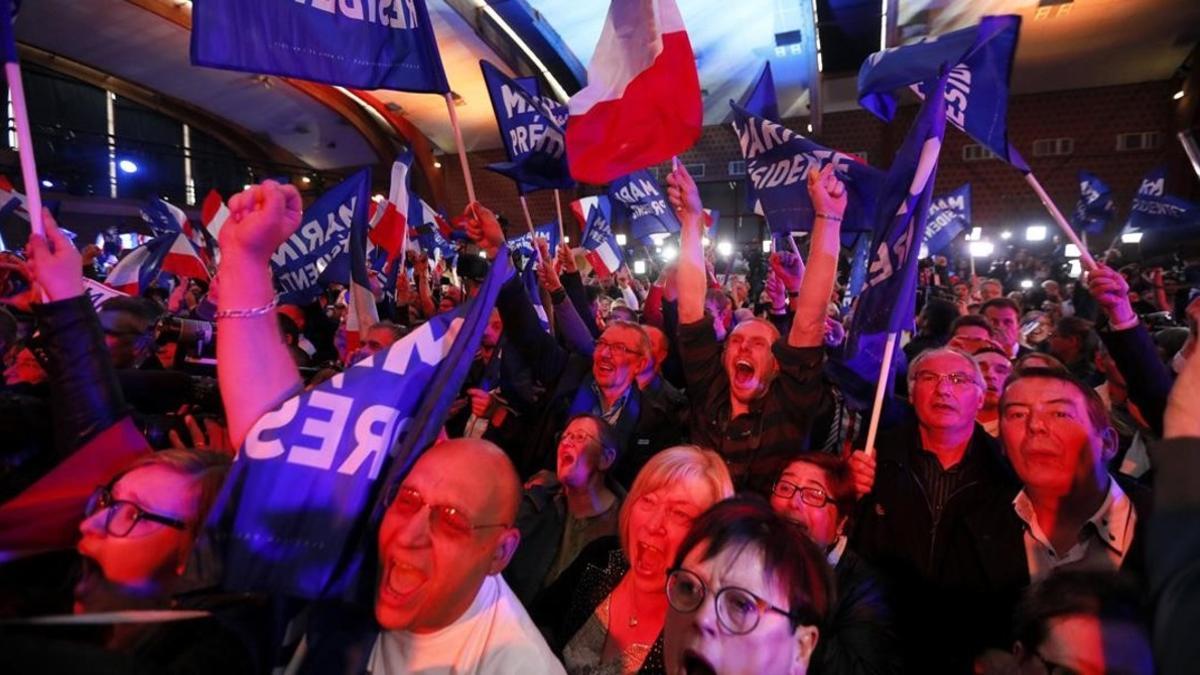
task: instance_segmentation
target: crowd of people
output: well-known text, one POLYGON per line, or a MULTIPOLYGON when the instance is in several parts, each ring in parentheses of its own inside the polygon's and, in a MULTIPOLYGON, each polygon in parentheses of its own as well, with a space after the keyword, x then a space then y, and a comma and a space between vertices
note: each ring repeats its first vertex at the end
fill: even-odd
POLYGON ((356 361, 386 351, 419 325, 476 297, 489 261, 510 255, 500 217, 476 202, 460 218, 468 239, 458 269, 414 255, 393 296, 378 296, 381 320, 348 349, 343 288, 330 286, 309 306, 278 305, 269 260, 300 223, 301 197, 294 187, 266 181, 231 198, 217 277, 93 305, 82 280, 96 271, 54 224, 0 264, 13 280, 0 320, 5 385, 0 394, 0 641, 9 672, 368 673, 1187 673, 1198 652, 1188 633, 1200 606, 1194 571, 1200 551, 1200 303, 1195 261, 1176 269, 1098 266, 1073 279, 1055 261, 1019 254, 976 277, 941 257, 922 264, 915 325, 883 407, 875 446, 864 447, 872 409, 844 368, 854 303, 843 303, 848 272, 839 242, 847 191, 830 168, 807 177, 816 219, 802 252, 772 251, 748 274, 715 272, 697 186, 682 166, 667 176, 667 195, 682 224, 676 261, 646 276, 595 274, 578 250, 537 240, 537 299, 518 275, 505 282, 442 435, 386 493, 372 608, 224 590, 220 563, 201 542, 209 513, 241 445, 260 418, 356 361), (199 374, 190 321, 214 323, 215 373, 199 374))

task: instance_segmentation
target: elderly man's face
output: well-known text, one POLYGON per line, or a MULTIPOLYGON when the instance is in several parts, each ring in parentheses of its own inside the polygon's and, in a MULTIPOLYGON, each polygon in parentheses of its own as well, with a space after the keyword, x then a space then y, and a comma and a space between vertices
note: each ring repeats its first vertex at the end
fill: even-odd
POLYGON ((965 356, 952 353, 940 353, 921 360, 912 376, 910 395, 920 424, 931 429, 959 430, 973 426, 977 414, 983 405, 984 385, 979 379, 972 362, 965 356))
POLYGON ((501 522, 504 497, 493 483, 495 471, 490 463, 480 467, 480 455, 454 448, 473 441, 457 440, 441 444, 422 455, 404 480, 383 519, 378 535, 380 576, 375 606, 376 619, 385 630, 405 630, 423 634, 438 630, 456 621, 470 606, 487 574, 498 573, 507 561, 498 549, 502 538, 508 536, 512 522, 501 522))
POLYGON ((593 375, 599 388, 624 390, 644 368, 647 359, 641 337, 636 329, 615 325, 606 329, 596 341, 593 359, 593 375))
POLYGON ((1000 435, 1006 454, 1019 477, 1026 486, 1053 494, 1064 495, 1083 482, 1093 479, 1104 472, 1108 454, 1115 450, 1115 436, 1111 429, 1096 429, 1091 422, 1086 397, 1072 384, 1057 379, 1041 377, 1025 377, 1017 380, 1008 387, 1002 400, 1000 420, 1000 435))

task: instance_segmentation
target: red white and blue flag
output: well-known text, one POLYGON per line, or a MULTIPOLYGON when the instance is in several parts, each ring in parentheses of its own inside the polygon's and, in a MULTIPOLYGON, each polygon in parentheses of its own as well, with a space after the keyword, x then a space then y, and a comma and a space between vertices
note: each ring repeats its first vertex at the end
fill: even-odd
POLYGON ((107 285, 119 291, 133 295, 138 295, 151 286, 162 272, 170 273, 180 277, 208 280, 210 276, 208 268, 197 250, 181 232, 163 234, 134 249, 111 268, 105 281, 107 285))
POLYGON ((576 180, 597 185, 665 161, 691 147, 701 135, 703 107, 694 55, 683 20, 674 0, 612 0, 588 72, 588 85, 570 98, 566 137, 567 155, 571 174, 576 180))
POLYGON ((214 240, 218 240, 219 234, 230 214, 229 210, 221 196, 216 190, 211 189, 202 204, 201 217, 204 228, 214 240))
POLYGON ((585 256, 600 277, 604 278, 615 274, 624 262, 622 253, 611 228, 611 215, 603 206, 602 202, 591 209, 583 236, 582 246, 585 252, 585 256))

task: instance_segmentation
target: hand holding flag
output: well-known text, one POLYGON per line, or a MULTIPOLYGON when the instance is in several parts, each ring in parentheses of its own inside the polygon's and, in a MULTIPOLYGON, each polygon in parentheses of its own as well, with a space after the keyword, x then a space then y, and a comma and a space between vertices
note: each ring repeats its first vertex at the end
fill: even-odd
POLYGON ((477 202, 470 202, 464 212, 463 217, 468 235, 482 250, 486 251, 489 259, 495 259, 499 252, 505 245, 503 230, 494 212, 477 202))
POLYGON ((30 282, 40 286, 45 299, 50 302, 77 297, 83 294, 82 266, 80 253, 59 227, 48 209, 43 208, 44 235, 32 234, 27 245, 29 271, 31 275, 30 282))

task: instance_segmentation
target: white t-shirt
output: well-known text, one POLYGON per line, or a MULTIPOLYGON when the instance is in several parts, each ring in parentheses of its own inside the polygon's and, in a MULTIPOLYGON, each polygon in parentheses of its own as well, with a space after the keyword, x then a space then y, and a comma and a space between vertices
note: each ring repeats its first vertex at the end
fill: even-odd
POLYGON ((368 667, 371 675, 398 675, 402 673, 418 673, 424 675, 480 675, 517 673, 534 675, 545 674, 564 674, 564 669, 547 645, 520 602, 500 575, 487 576, 472 604, 456 622, 435 633, 419 634, 403 631, 382 631, 374 644, 368 667))

